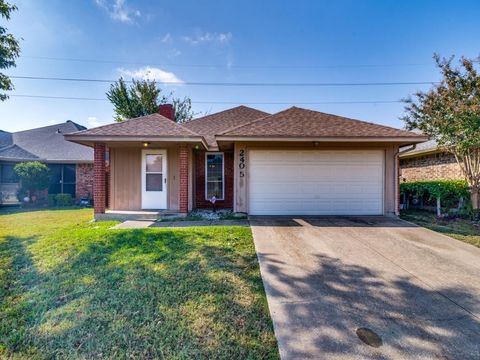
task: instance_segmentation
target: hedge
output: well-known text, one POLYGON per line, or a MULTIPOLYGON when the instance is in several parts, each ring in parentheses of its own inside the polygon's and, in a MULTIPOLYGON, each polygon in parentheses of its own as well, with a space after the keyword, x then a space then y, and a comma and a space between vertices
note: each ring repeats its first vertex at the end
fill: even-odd
POLYGON ((470 195, 469 187, 467 182, 463 180, 443 180, 441 181, 429 181, 407 182, 400 184, 400 191, 406 193, 419 197, 427 196, 431 200, 439 198, 444 199, 450 197, 468 199, 470 195))
POLYGON ((435 200, 436 204, 436 210, 437 216, 442 216, 442 207, 448 209, 447 213, 453 213, 462 216, 471 216, 471 208, 469 200, 470 198, 470 193, 468 184, 466 181, 458 180, 444 180, 440 181, 425 181, 401 183, 400 186, 400 191, 409 197, 411 196, 429 201, 435 200))

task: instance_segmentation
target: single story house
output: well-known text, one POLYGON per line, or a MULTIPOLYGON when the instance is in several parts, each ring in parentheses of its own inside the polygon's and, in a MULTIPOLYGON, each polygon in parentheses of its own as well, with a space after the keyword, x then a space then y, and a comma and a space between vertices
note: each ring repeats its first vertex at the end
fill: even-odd
POLYGON ((14 204, 18 203, 17 195, 20 185, 13 169, 16 163, 27 161, 39 161, 48 165, 51 172, 51 180, 48 191, 49 194, 68 193, 78 199, 84 197, 93 197, 93 150, 89 147, 69 142, 64 139, 64 134, 86 130, 86 128, 71 121, 57 124, 13 133, 0 130, 0 204, 14 204))
POLYGON ((158 113, 65 135, 68 140, 94 148, 94 207, 98 219, 106 211, 105 176, 105 154, 108 147, 110 156, 110 193, 109 212, 146 209, 164 209, 185 213, 195 208, 210 208, 210 199, 215 198, 217 207, 231 208, 235 211, 256 215, 289 215, 293 214, 346 215, 392 215, 398 213, 398 159, 399 147, 426 141, 426 137, 419 134, 371 123, 296 107, 271 114, 244 106, 237 107, 179 124, 175 122, 173 106, 167 104, 160 106, 158 113))
POLYGON ((408 182, 438 180, 465 180, 460 167, 456 161, 454 155, 441 149, 434 139, 429 141, 419 144, 412 150, 400 153, 401 182, 408 182))

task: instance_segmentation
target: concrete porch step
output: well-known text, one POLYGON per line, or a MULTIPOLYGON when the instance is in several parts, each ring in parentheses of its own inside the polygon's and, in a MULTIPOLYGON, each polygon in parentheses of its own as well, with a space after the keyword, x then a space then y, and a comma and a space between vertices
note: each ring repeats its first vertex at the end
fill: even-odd
POLYGON ((179 217, 185 215, 169 210, 137 210, 133 211, 117 210, 106 210, 105 214, 95 214, 96 220, 106 221, 104 220, 117 221, 127 221, 131 220, 142 221, 156 221, 161 218, 168 217, 179 217))

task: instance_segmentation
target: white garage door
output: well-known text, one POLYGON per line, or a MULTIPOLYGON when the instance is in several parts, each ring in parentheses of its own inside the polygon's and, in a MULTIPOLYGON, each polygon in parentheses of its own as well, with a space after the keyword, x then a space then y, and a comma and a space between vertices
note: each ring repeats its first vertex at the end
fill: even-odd
POLYGON ((377 150, 358 151, 276 150, 250 150, 249 155, 249 213, 253 215, 383 215, 384 163, 384 152, 377 150))

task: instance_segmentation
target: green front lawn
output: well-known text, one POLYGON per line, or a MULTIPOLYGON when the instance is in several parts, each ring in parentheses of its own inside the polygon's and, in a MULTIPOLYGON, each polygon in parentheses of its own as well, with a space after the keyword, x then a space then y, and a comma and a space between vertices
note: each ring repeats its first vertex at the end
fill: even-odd
POLYGON ((108 230, 112 223, 89 223, 92 210, 51 210, 0 215, 0 358, 142 358, 187 359, 196 358, 253 359, 278 359, 278 354, 250 230, 244 227, 213 227, 170 229, 108 230))
POLYGON ((407 211, 402 211, 401 218, 419 225, 444 234, 475 246, 480 247, 480 223, 458 218, 456 219, 438 219, 434 213, 420 210, 409 210, 407 211))

